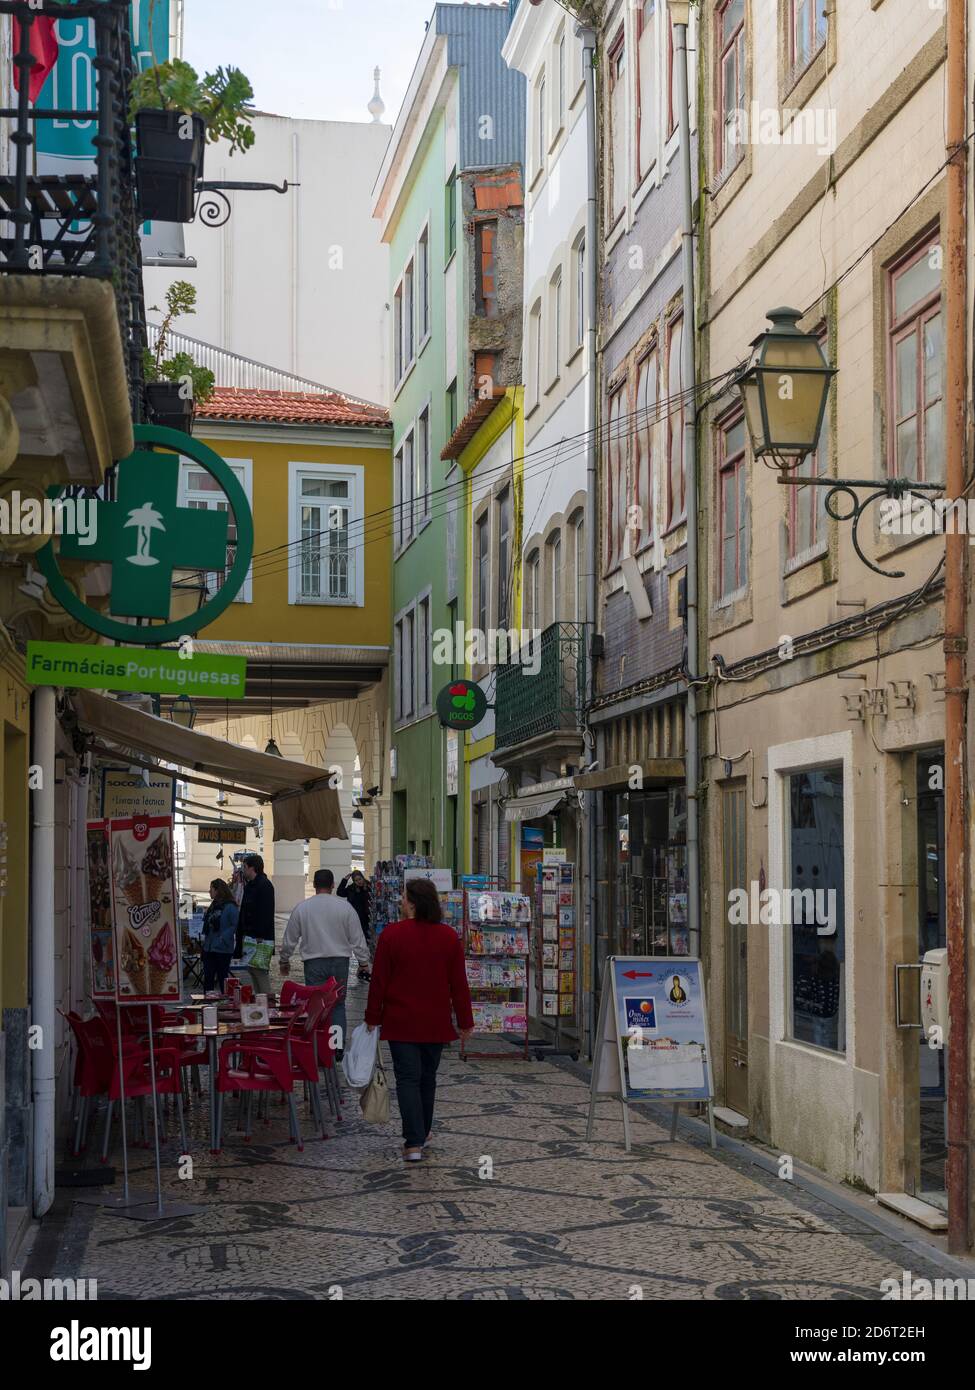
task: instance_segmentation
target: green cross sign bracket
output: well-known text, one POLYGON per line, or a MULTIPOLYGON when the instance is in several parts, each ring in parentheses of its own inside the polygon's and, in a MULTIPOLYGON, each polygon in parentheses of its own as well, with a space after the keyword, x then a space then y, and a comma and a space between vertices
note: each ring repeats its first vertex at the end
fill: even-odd
POLYGON ((243 586, 253 553, 253 519, 245 493, 229 466, 212 449, 180 431, 141 424, 134 429, 138 449, 119 463, 116 501, 95 503, 94 542, 83 545, 77 535, 63 534, 60 539, 60 554, 64 559, 109 562, 112 572, 108 617, 80 601, 63 579, 52 541, 39 552, 37 560, 55 597, 72 617, 100 634, 121 641, 159 645, 199 631, 222 613, 243 586), (194 614, 168 622, 174 570, 223 571, 227 561, 228 512, 178 507, 179 455, 187 456, 213 476, 225 493, 236 525, 236 551, 233 566, 215 595, 194 614), (163 619, 151 627, 136 628, 122 618, 163 619))

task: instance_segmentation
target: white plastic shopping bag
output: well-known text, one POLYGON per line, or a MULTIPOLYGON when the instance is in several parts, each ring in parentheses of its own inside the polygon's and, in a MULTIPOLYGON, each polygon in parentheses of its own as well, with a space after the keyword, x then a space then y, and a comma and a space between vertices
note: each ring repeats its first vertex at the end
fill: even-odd
POLYGON ((366 1087, 372 1078, 376 1063, 379 1039, 379 1028, 370 1031, 365 1023, 361 1023, 353 1031, 344 1052, 342 1064, 347 1082, 351 1087, 358 1088, 366 1087))

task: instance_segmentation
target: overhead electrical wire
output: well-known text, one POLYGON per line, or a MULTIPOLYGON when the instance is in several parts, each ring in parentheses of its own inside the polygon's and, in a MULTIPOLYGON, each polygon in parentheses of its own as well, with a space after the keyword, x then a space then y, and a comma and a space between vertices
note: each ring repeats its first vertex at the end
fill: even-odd
MULTIPOLYGON (((604 443, 626 436, 640 417, 652 415, 655 423, 678 414, 687 399, 701 391, 732 379, 741 370, 739 364, 721 375, 672 396, 660 399, 652 406, 618 417, 611 427, 604 427, 604 443), (676 402, 672 411, 662 408, 676 402)), ((397 522, 407 508, 416 508, 419 499, 414 498, 370 513, 350 527, 353 534, 361 529, 362 535, 341 552, 346 555, 393 536, 397 522)), ((573 436, 566 436, 543 449, 520 456, 521 461, 533 460, 524 470, 524 477, 540 477, 586 451, 592 429, 573 436), (556 457, 552 463, 543 462, 553 452, 556 457), (565 445, 574 443, 577 447, 566 450, 565 445)), ((317 538, 328 533, 327 529, 259 553, 254 558, 259 562, 252 567, 252 576, 272 577, 302 564, 301 548, 317 538), (294 552, 299 552, 294 564, 281 564, 294 552)), ((463 476, 456 482, 434 490, 428 495, 435 499, 434 506, 419 519, 425 523, 429 516, 438 519, 464 509, 462 496, 458 508, 443 505, 459 497, 466 481, 463 476)), ((512 459, 480 474, 481 481, 494 473, 508 473, 517 459, 512 459)))

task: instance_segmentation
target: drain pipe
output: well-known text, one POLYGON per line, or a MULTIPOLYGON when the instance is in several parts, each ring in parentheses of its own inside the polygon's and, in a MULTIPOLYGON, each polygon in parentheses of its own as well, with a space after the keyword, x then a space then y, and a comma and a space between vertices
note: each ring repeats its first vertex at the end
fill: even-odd
MULTIPOLYGON (((587 467, 587 557, 588 569, 586 606, 589 646, 586 674, 586 709, 591 707, 595 693, 594 661, 598 620, 597 568, 598 554, 598 494, 597 490, 598 444, 597 431, 598 417, 597 342, 598 308, 598 245, 595 70, 596 32, 592 26, 579 22, 574 29, 582 44, 586 100, 587 206, 584 274, 585 278, 587 325, 587 411, 586 428, 588 432, 587 467)), ((596 791, 587 789, 585 811, 586 832, 588 944, 590 952, 590 980, 594 986, 596 966, 596 878, 597 866, 596 791)), ((587 999, 589 1052, 593 1051, 596 1029, 595 1006, 595 988, 590 987, 587 999)))
POLYGON ((33 791, 33 819, 31 845, 30 950, 31 967, 31 998, 29 1024, 40 1045, 31 1049, 33 1117, 33 1208, 36 1218, 46 1214, 54 1199, 55 1135, 55 929, 54 925, 55 837, 55 765, 56 703, 55 690, 49 686, 35 689, 32 720, 33 738, 33 762, 41 771, 40 785, 33 791))
MULTIPOLYGON (((948 952, 947 1143, 948 1247, 951 1254, 966 1254, 971 1243, 972 1155, 970 1069, 971 1065, 970 934, 966 842, 967 770, 966 585, 968 560, 964 537, 953 527, 945 537, 944 651, 945 655, 945 826, 946 940, 948 952)), ((946 212, 944 226, 944 287, 946 356, 945 493, 950 500, 964 496, 965 481, 967 314, 967 257, 966 234, 967 188, 967 0, 948 0, 946 16, 946 212)))
POLYGON ((697 697, 693 682, 699 670, 698 635, 698 521, 696 445, 697 407, 693 391, 696 381, 693 201, 689 106, 687 43, 689 0, 667 0, 673 25, 682 195, 682 243, 683 291, 682 367, 683 389, 693 393, 685 400, 683 446, 686 478, 685 493, 687 524, 686 612, 688 685, 686 695, 685 736, 685 786, 687 806, 687 828, 686 833, 689 935, 701 945, 699 814, 699 755, 697 697))

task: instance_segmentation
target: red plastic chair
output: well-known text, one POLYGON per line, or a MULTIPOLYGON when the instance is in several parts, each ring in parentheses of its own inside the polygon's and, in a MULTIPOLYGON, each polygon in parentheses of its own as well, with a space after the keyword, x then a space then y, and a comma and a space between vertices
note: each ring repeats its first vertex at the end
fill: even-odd
POLYGON ((303 1150, 293 1092, 294 1080, 293 1068, 288 1051, 272 1044, 261 1044, 255 1037, 249 1047, 242 1047, 237 1039, 228 1040, 221 1046, 216 1080, 217 1096, 217 1128, 214 1153, 221 1152, 223 1125, 223 1098, 227 1091, 241 1092, 241 1114, 246 1111, 245 1142, 249 1142, 251 1135, 251 1113, 250 1101, 252 1093, 278 1091, 287 1097, 289 1108, 290 1140, 303 1150))
POLYGON ((330 1039, 331 1020, 336 1006, 344 996, 346 990, 331 976, 322 986, 301 985, 289 980, 283 984, 281 994, 281 1007, 287 1007, 289 1003, 305 1001, 318 992, 324 992, 326 1004, 324 1013, 320 1020, 316 1036, 318 1063, 325 1073, 326 1094, 329 1105, 338 1122, 342 1122, 341 1097, 335 1066, 335 1050, 330 1039))
POLYGON ((108 1092, 114 1067, 114 1053, 110 1046, 101 1019, 83 1020, 78 1013, 59 1011, 71 1029, 77 1045, 74 1082, 78 1100, 78 1105, 72 1156, 78 1156, 86 1147, 91 1100, 108 1092))
MULTIPOLYGON (((335 993, 327 998, 323 987, 312 991, 306 1001, 307 1005, 303 1016, 296 1015, 290 1020, 285 1033, 261 1033, 238 1040, 233 1044, 243 1054, 254 1048, 264 1053, 269 1047, 285 1052, 290 1061, 293 1079, 304 1083, 307 1088, 313 1114, 323 1140, 327 1138, 321 1106, 317 1050, 318 1028, 329 1003, 334 1007, 335 993)), ((250 1140, 249 1126, 244 1141, 250 1140)))
MULTIPOLYGON (((123 1053, 120 1061, 113 1048, 113 1069, 108 1091, 109 1100, 102 1153, 102 1162, 107 1162, 111 1127, 115 1102, 121 1099, 123 1091, 126 1101, 153 1095, 153 1073, 149 1048, 126 1048, 123 1042, 123 1053)), ((155 1094, 175 1096, 180 1129, 181 1152, 186 1153, 187 1147, 181 1088, 181 1075, 177 1048, 163 1046, 154 1048, 155 1078, 155 1094)), ((166 1138, 161 1118, 157 1115, 162 1140, 166 1138)), ((92 1020, 104 1026, 104 1020, 92 1020)), ((110 1034, 108 1040, 111 1047, 110 1034)))

